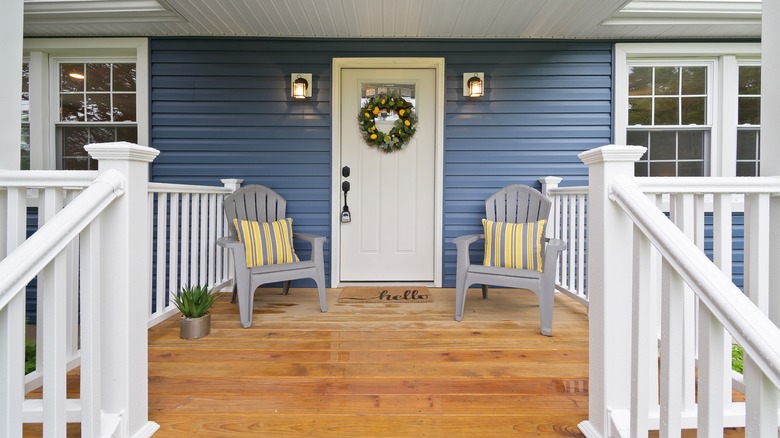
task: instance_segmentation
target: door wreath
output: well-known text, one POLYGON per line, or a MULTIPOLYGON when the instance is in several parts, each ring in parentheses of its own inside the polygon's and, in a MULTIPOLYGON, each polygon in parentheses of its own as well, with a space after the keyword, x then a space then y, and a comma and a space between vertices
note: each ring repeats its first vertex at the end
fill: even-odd
POLYGON ((416 131, 417 119, 412 103, 407 101, 400 96, 392 94, 381 94, 369 99, 365 106, 361 108, 358 117, 360 131, 368 145, 375 146, 386 153, 402 149, 409 141, 416 131), (398 117, 390 131, 386 133, 378 130, 376 126, 376 117, 391 112, 397 113, 398 117))

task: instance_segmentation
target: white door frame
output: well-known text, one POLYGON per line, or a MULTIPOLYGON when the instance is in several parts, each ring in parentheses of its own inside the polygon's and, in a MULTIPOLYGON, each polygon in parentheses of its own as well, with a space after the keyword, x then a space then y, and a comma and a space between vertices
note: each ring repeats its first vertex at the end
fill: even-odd
POLYGON ((341 77, 342 69, 355 68, 418 68, 435 69, 435 106, 436 110, 435 127, 435 138, 434 219, 435 223, 434 256, 434 278, 433 287, 441 287, 442 283, 443 187, 443 144, 445 88, 445 79, 444 58, 333 58, 332 71, 332 181, 331 214, 331 287, 341 286, 340 274, 340 249, 341 177, 341 77))

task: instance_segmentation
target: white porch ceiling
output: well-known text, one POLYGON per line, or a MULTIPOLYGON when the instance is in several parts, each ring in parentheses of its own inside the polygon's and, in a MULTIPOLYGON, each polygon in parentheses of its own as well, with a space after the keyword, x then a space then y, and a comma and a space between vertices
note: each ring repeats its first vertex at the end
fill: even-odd
POLYGON ((275 37, 372 38, 517 38, 584 39, 757 38, 761 35, 761 0, 571 0, 100 0, 25 0, 24 36, 252 36, 275 37))

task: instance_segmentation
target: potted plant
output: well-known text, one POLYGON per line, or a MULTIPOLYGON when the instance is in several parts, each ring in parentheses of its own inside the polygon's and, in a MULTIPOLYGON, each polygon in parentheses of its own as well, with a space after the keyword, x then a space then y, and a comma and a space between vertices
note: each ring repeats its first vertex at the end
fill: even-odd
POLYGON ((216 299, 218 295, 204 286, 188 286, 183 288, 177 294, 173 294, 174 305, 182 312, 180 337, 183 339, 197 339, 207 336, 210 332, 210 316, 209 309, 216 299))

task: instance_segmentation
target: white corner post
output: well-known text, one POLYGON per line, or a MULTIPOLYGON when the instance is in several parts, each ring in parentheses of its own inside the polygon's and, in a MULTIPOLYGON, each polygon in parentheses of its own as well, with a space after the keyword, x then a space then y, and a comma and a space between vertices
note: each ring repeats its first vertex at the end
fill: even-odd
MULTIPOLYGON (((776 80, 780 72, 780 26, 770 24, 780 22, 780 1, 767 1, 762 3, 762 41, 761 50, 762 80, 761 87, 762 97, 761 101, 760 172, 762 176, 773 176, 780 177, 780 113, 776 109, 775 105, 780 96, 780 83, 776 80)), ((769 266, 776 267, 780 265, 780 227, 773 226, 770 235, 770 259, 769 266)), ((770 296, 769 309, 769 317, 775 324, 780 325, 780 289, 774 288, 770 296)), ((780 197, 772 197, 770 209, 773 222, 780 219, 780 197)), ((770 275, 769 284, 775 285, 780 284, 780 269, 770 269, 770 275)))
POLYGON ((0 107, 0 169, 19 170, 21 157, 20 141, 21 135, 21 103, 24 1, 20 0, 4 0, 3 5, 3 12, 0 16, 0 26, 4 31, 4 35, 0 42, 0 54, 3 60, 3 66, 0 70, 0 102, 4 102, 0 107))
POLYGON ((100 173, 113 168, 125 176, 124 194, 107 207, 102 216, 101 229, 100 294, 102 326, 100 336, 102 387, 102 407, 105 412, 121 414, 120 437, 149 437, 160 427, 156 423, 148 421, 148 332, 147 325, 151 307, 149 290, 151 286, 150 271, 152 250, 149 246, 148 193, 149 164, 160 153, 155 149, 124 142, 86 145, 86 149, 92 158, 97 159, 100 173))
POLYGON ((611 181, 618 175, 634 175, 634 164, 644 153, 645 147, 607 145, 581 153, 579 157, 589 170, 588 218, 587 235, 589 310, 589 419, 579 424, 580 430, 589 438, 605 438, 611 436, 610 411, 615 410, 628 411, 630 406, 631 364, 631 328, 632 260, 633 224, 620 207, 609 199, 611 181))

